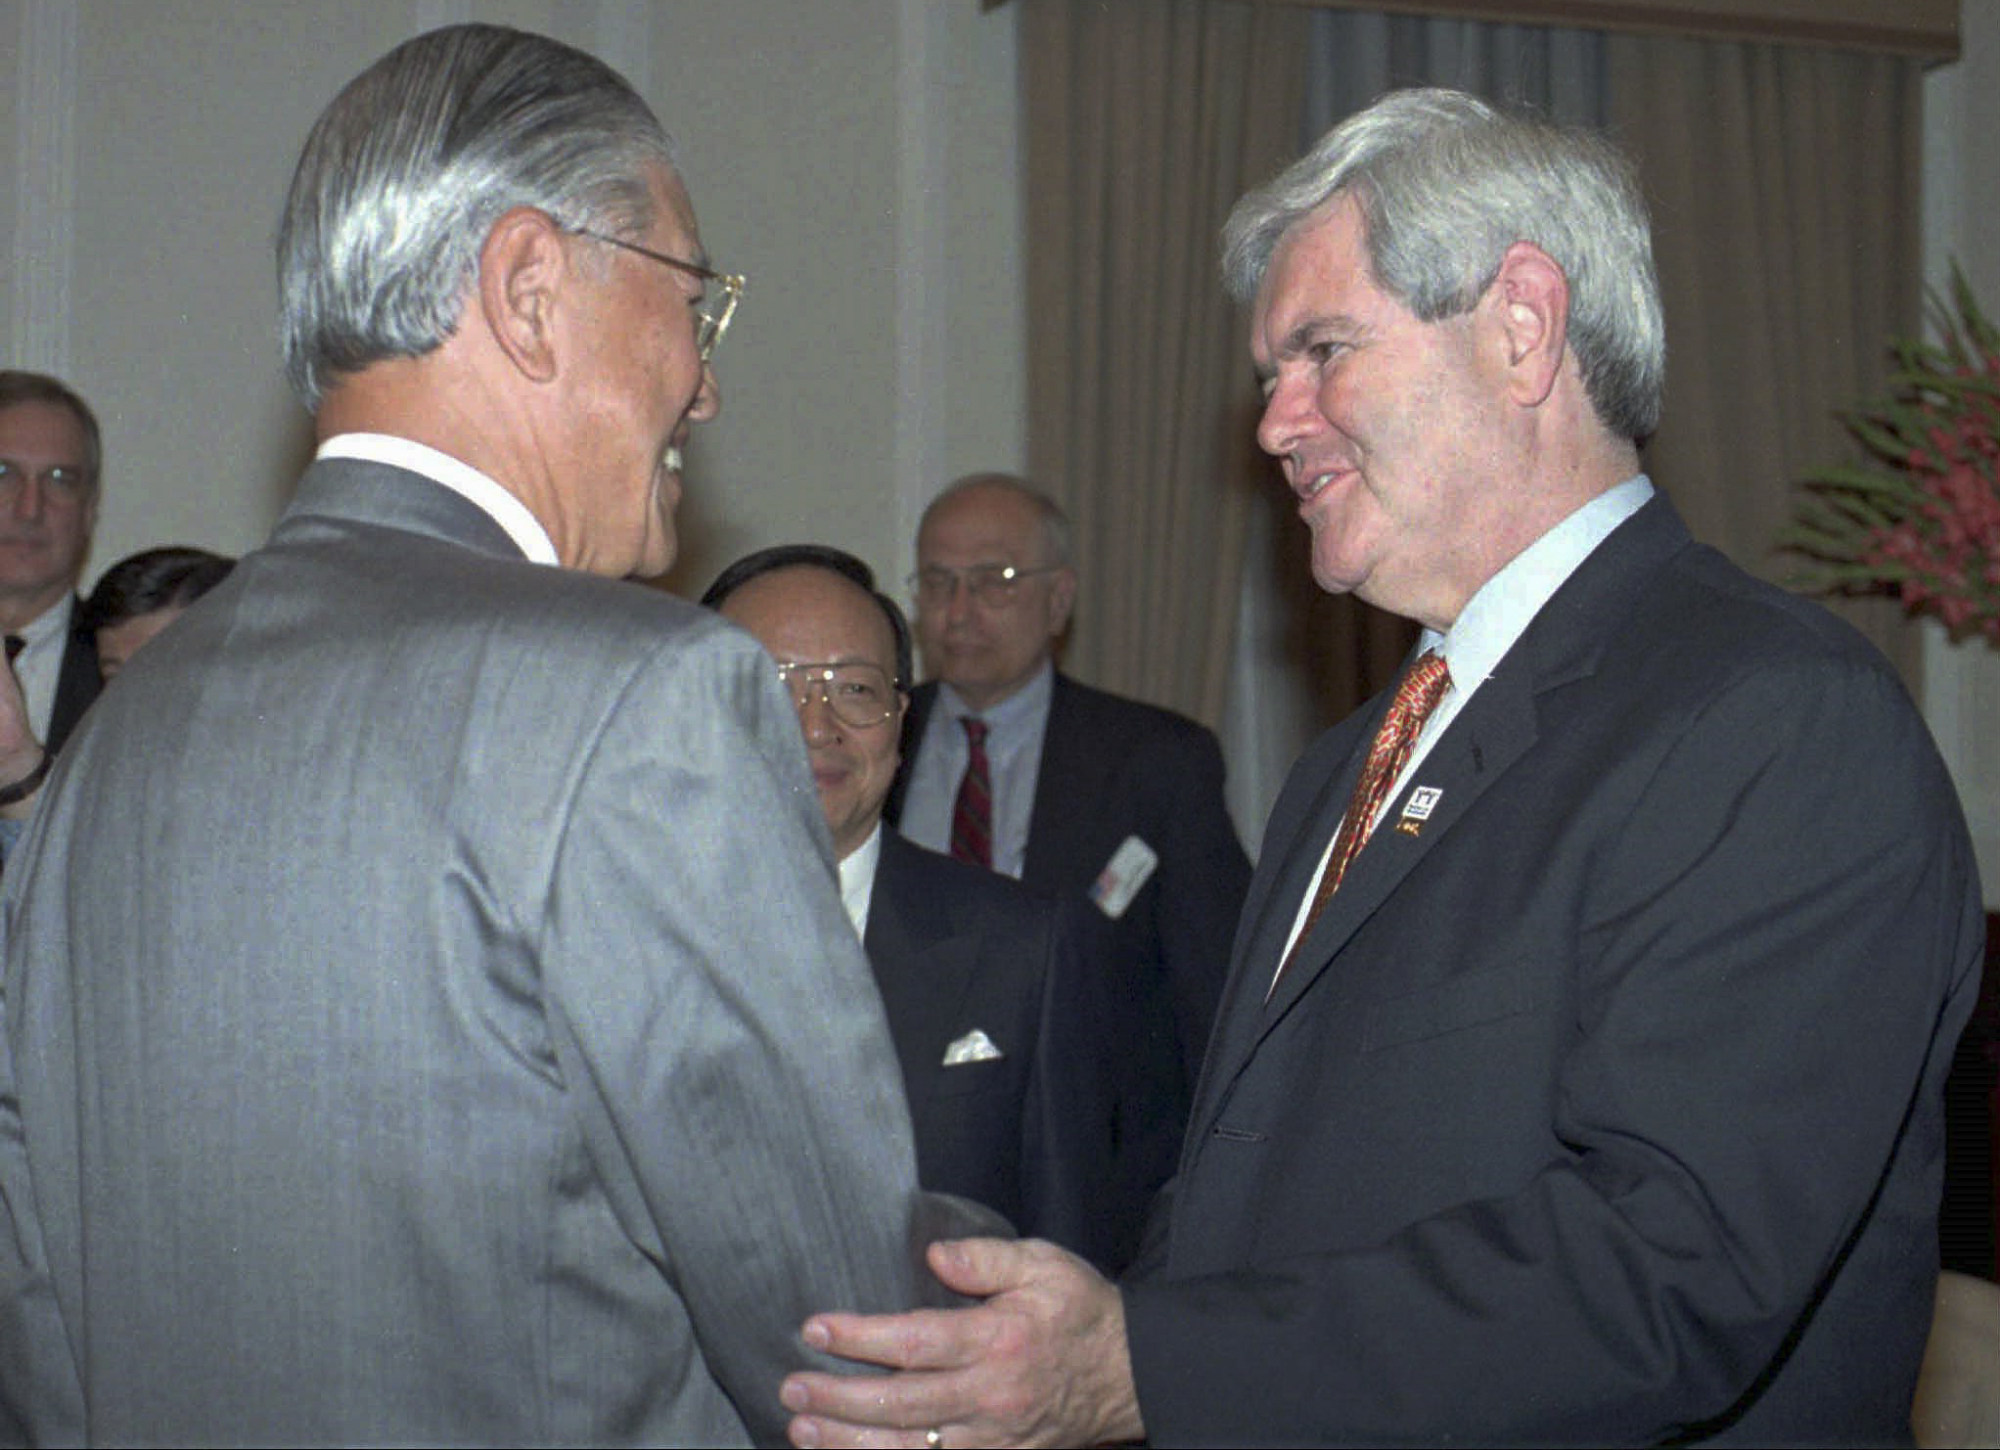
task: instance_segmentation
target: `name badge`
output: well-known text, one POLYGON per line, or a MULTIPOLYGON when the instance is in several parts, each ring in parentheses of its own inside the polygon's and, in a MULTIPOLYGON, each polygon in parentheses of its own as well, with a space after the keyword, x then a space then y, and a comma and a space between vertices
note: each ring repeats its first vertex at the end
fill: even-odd
POLYGON ((1157 868, 1159 858, 1154 850, 1135 834, 1127 837, 1115 851, 1090 888, 1089 896, 1105 915, 1114 920, 1121 917, 1137 893, 1157 868))

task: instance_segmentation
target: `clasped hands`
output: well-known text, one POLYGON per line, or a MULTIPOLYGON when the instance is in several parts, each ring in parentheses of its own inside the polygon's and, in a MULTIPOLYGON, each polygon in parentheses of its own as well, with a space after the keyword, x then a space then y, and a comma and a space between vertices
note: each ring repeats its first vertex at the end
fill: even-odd
POLYGON ((871 1316, 827 1312, 808 1319, 801 1336, 815 1350, 897 1371, 889 1375, 842 1376, 808 1371, 788 1376, 781 1389, 793 1444, 800 1447, 1075 1446, 1137 1440, 1145 1435, 1134 1391, 1120 1291, 1081 1259, 1047 1242, 971 1239, 933 1243, 926 1252, 930 1268, 948 1288, 983 1301, 969 1308, 871 1316))

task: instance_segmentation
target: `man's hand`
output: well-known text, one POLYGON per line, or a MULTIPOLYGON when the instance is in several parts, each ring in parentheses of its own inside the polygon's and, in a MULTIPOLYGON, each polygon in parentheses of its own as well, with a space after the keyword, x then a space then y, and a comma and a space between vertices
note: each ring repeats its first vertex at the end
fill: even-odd
POLYGON ((806 1344, 836 1355, 904 1371, 889 1377, 855 1377, 802 1372, 786 1379, 780 1398, 794 1414, 788 1433, 796 1446, 1073 1446, 1142 1439, 1144 1432, 1134 1390, 1120 1292, 1082 1260, 1047 1242, 973 1239, 932 1244, 927 1254, 932 1270, 950 1289, 986 1300, 972 1308, 881 1316, 817 1314, 802 1329, 806 1344))

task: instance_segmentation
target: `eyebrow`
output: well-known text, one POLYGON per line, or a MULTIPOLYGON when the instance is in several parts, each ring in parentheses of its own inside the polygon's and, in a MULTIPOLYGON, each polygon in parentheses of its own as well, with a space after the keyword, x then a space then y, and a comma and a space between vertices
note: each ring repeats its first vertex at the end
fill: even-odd
POLYGON ((1360 325, 1345 313, 1314 314, 1301 320, 1288 331, 1273 352, 1268 363, 1252 362, 1255 375, 1261 381, 1267 382, 1275 376, 1278 364, 1304 353, 1317 334, 1331 330, 1351 338, 1362 331, 1360 325))

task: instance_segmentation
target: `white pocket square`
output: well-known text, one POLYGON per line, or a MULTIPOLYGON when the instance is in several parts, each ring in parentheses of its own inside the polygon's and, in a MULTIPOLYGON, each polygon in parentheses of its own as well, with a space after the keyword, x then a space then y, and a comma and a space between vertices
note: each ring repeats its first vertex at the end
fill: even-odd
POLYGON ((975 1029, 949 1044, 944 1054, 943 1066, 951 1066, 1001 1059, 1004 1055, 983 1030, 975 1029))

